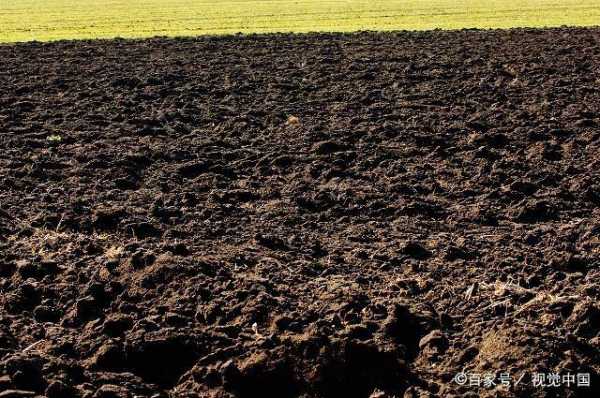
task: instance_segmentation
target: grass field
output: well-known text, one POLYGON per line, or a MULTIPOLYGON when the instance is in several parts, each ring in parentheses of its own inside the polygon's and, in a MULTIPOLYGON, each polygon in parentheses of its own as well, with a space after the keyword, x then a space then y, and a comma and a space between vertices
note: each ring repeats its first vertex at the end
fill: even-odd
POLYGON ((91 38, 167 36, 191 36, 189 35, 264 32, 350 31, 361 30, 424 30, 437 28, 452 29, 469 27, 486 28, 573 26, 598 25, 600 20, 600 1, 594 0, 382 0, 148 0, 0 0, 0 42, 91 38))

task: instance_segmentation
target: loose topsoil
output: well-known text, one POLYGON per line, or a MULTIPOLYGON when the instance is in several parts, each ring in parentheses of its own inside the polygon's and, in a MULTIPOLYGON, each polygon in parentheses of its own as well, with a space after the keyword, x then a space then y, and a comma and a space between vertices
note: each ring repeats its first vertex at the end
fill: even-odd
POLYGON ((0 397, 303 397, 600 396, 600 29, 535 30, 291 35, 40 43, 0 46, 0 392, 0 397), (532 373, 590 373, 591 386, 535 387, 532 373), (496 386, 463 385, 453 377, 459 372, 497 375, 496 386), (523 381, 506 386, 499 382, 501 372, 523 381))

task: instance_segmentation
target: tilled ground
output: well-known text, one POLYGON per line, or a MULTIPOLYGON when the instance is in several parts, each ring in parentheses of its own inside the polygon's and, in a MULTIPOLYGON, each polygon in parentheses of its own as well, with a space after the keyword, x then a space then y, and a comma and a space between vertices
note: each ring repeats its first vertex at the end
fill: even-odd
POLYGON ((600 396, 600 32, 598 28, 337 35, 285 35, 169 40, 36 43, 0 47, 0 385, 1 397, 255 397, 306 397, 600 396), (531 373, 590 373, 592 387, 535 387, 531 373), (462 386, 452 379, 461 370, 471 374, 497 373, 496 386, 462 386), (497 380, 506 372, 515 379, 509 387, 497 380))

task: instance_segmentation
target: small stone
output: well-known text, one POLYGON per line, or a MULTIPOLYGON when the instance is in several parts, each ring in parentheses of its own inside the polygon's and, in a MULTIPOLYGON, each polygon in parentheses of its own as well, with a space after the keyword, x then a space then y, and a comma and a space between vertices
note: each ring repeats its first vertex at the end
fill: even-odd
POLYGON ((286 122, 287 125, 290 126, 297 126, 301 124, 300 121, 300 119, 296 116, 292 116, 294 115, 290 116, 289 116, 286 122))

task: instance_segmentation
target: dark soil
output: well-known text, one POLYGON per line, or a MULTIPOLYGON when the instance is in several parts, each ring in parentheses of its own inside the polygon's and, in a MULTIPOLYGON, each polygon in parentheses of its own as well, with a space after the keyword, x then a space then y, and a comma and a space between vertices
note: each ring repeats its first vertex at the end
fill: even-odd
POLYGON ((0 46, 0 392, 1 397, 29 396, 115 398, 136 397, 303 397, 600 396, 600 29, 557 29, 336 35, 286 35, 128 41, 85 41, 0 46), (517 378, 528 372, 522 384, 492 388, 461 386, 452 380, 462 370, 477 373, 510 373, 517 378), (531 383, 530 372, 591 374, 591 387, 536 388, 531 383))

